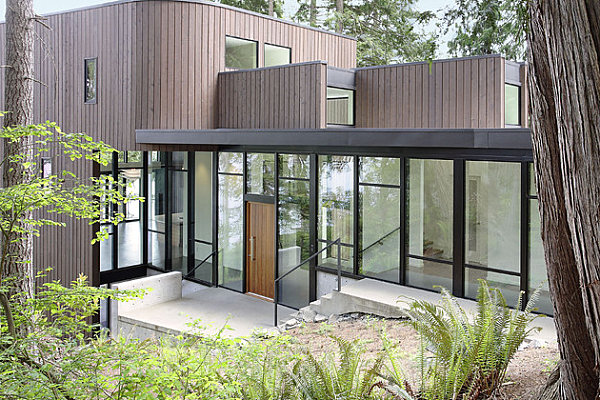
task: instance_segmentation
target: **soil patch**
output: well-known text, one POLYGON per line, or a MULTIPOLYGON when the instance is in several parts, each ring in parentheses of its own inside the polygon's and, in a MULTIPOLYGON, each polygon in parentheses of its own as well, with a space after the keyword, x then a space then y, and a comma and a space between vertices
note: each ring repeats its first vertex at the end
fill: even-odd
MULTIPOLYGON (((323 322, 319 323, 304 323, 298 327, 287 331, 286 334, 293 336, 299 349, 311 351, 317 358, 337 350, 337 345, 331 337, 340 337, 349 341, 360 339, 365 358, 370 359, 376 358, 383 349, 381 336, 384 332, 389 342, 397 345, 396 351, 398 357, 402 360, 400 364, 409 381, 413 383, 417 381, 417 366, 416 359, 419 343, 418 336, 412 328, 400 320, 389 320, 367 315, 363 315, 356 318, 343 319, 334 323, 323 322)), ((543 385, 559 357, 556 345, 548 345, 538 348, 529 347, 517 352, 507 371, 506 380, 500 392, 496 397, 499 400, 510 400, 514 399, 527 400, 533 399, 535 395, 543 385)))

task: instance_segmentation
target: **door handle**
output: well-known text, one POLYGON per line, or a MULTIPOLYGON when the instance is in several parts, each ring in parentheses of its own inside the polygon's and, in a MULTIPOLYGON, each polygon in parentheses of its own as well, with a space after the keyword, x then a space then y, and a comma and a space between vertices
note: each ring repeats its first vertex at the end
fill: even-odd
POLYGON ((250 252, 249 256, 252 262, 253 261, 255 260, 255 239, 257 239, 253 236, 251 236, 249 240, 250 240, 250 252))

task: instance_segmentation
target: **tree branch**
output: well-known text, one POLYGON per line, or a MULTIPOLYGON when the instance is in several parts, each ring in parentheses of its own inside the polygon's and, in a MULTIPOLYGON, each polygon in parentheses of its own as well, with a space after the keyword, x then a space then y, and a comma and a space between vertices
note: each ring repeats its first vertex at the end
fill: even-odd
POLYGON ((17 338, 15 326, 11 308, 10 309, 10 304, 7 297, 5 293, 0 293, 0 302, 4 311, 6 315, 7 324, 9 333, 12 337, 14 341, 17 338))

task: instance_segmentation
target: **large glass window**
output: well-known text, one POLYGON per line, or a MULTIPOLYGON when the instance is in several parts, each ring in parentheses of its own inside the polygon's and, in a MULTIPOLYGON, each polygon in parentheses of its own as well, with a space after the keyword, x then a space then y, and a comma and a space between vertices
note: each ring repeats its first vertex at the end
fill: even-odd
MULTIPOLYGON (((310 205, 310 182, 307 178, 309 174, 309 156, 304 155, 282 154, 279 158, 279 199, 278 216, 279 220, 278 245, 278 272, 279 276, 286 273, 310 256, 309 229, 310 205)), ((293 307, 299 308, 304 306, 308 303, 309 295, 309 267, 308 263, 286 277, 282 280, 279 289, 281 303, 293 307)))
POLYGON ((247 193, 270 196, 274 196, 274 155, 266 153, 247 153, 247 193))
POLYGON ((170 207, 171 241, 171 259, 172 269, 180 271, 184 274, 187 272, 187 252, 184 252, 184 248, 187 249, 188 228, 187 224, 188 218, 188 194, 187 190, 188 158, 186 152, 171 152, 170 181, 171 203, 170 207))
POLYGON ((219 188, 218 241, 219 254, 218 258, 219 266, 219 285, 227 287, 241 292, 243 288, 242 282, 243 262, 243 228, 244 224, 243 217, 243 208, 244 204, 243 195, 244 180, 242 172, 243 153, 219 153, 219 165, 218 184, 219 188))
POLYGON ((517 126, 521 125, 520 116, 520 87, 515 85, 505 84, 505 124, 517 126))
POLYGON ((453 230, 453 162, 448 160, 410 159, 407 163, 408 168, 407 203, 406 213, 408 221, 407 226, 407 253, 406 282, 410 285, 430 289, 436 286, 442 286, 449 290, 452 290, 453 230))
POLYGON ((330 125, 354 125, 354 90, 327 87, 327 101, 326 105, 327 111, 327 116, 326 123, 330 125))
MULTIPOLYGON (((100 242, 100 271, 107 271, 113 269, 113 243, 114 225, 111 223, 103 223, 100 228, 100 229, 109 236, 100 242)), ((113 215, 113 204, 105 201, 104 197, 101 201, 103 205, 102 214, 103 218, 108 218, 113 215)), ((113 164, 112 162, 105 165, 100 166, 101 171, 100 172, 101 176, 106 177, 113 176, 113 164)), ((106 188, 110 190, 110 187, 106 188)))
POLYGON ((195 152, 194 158, 194 244, 195 270, 193 274, 193 278, 212 284, 214 256, 210 256, 213 252, 212 223, 212 153, 208 152, 195 152))
POLYGON ((397 158, 369 157, 361 157, 359 161, 360 165, 359 174, 359 210, 360 214, 359 225, 359 274, 395 282, 399 282, 400 273, 401 227, 402 222, 400 217, 401 207, 401 160, 397 158))
POLYGON ((247 69, 257 68, 257 42, 249 40, 226 36, 225 43, 225 64, 226 68, 247 69))
MULTIPOLYGON (((354 164, 352 156, 319 155, 318 159, 319 165, 318 219, 318 239, 321 249, 337 239, 340 238, 343 245, 340 256, 343 270, 353 273, 353 207, 354 201, 353 178, 354 164)), ((337 246, 332 246, 320 256, 320 265, 332 268, 337 268, 337 246)))
POLYGON ((520 198, 521 194, 520 163, 491 162, 467 161, 465 181, 466 188, 465 229, 465 253, 466 267, 465 280, 466 296, 476 298, 478 279, 487 279, 491 286, 500 288, 509 303, 515 302, 519 294, 520 250, 520 198))
MULTIPOLYGON (((142 214, 142 203, 138 200, 134 200, 121 205, 120 210, 126 219, 118 225, 118 261, 119 267, 124 267, 142 264, 142 225, 140 217, 142 214)), ((143 196, 142 179, 143 168, 142 161, 142 153, 138 151, 120 152, 118 167, 119 177, 123 186, 123 190, 128 197, 139 197, 143 196)))
POLYGON ((268 44, 264 44, 264 67, 283 65, 290 64, 291 62, 291 48, 268 44))
POLYGON ((149 184, 147 201, 148 205, 148 221, 149 263, 158 268, 164 269, 166 266, 166 205, 167 201, 166 182, 166 153, 158 152, 150 152, 148 170, 148 180, 149 184))
POLYGON ((97 101, 97 58, 93 58, 89 59, 85 59, 84 62, 85 86, 84 89, 84 102, 87 104, 95 104, 97 101))

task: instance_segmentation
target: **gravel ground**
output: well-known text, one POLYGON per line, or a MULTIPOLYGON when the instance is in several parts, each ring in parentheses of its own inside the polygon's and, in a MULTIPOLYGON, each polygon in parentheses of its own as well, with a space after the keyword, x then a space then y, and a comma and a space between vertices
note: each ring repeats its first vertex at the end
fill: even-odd
MULTIPOLYGON (((365 315, 354 318, 342 319, 334 323, 305 323, 296 328, 287 331, 286 334, 293 336, 297 341, 299 348, 312 351, 314 355, 321 356, 337 349, 337 346, 330 336, 336 336, 350 341, 360 337, 366 358, 375 358, 382 349, 381 331, 385 333, 390 342, 398 344, 398 355, 403 360, 400 364, 409 382, 415 382, 417 374, 415 357, 418 351, 419 342, 416 332, 409 326, 398 320, 387 320, 365 315)), ((537 348, 526 348, 517 352, 507 371, 506 381, 496 397, 499 400, 517 399, 524 400, 531 400, 544 383, 559 356, 556 345, 548 345, 537 348)))

